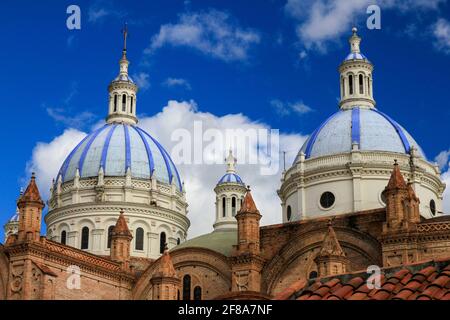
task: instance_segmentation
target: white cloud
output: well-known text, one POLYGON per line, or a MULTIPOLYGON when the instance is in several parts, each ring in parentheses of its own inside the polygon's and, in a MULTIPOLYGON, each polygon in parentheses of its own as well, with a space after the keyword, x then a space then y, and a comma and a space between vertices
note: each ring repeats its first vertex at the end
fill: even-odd
POLYGON ((137 74, 134 74, 132 78, 135 82, 139 88, 139 89, 144 91, 150 88, 149 74, 144 72, 141 72, 137 74))
POLYGON ((253 30, 241 28, 228 13, 216 10, 208 10, 210 11, 193 13, 192 12, 181 14, 177 23, 173 24, 165 24, 160 27, 159 33, 153 36, 150 44, 145 53, 150 54, 167 45, 189 47, 197 50, 206 55, 225 61, 233 61, 246 60, 250 49, 252 45, 259 43, 260 39, 260 34, 253 30))
POLYGON ((450 150, 446 151, 445 149, 444 151, 442 151, 435 157, 435 161, 436 161, 440 169, 443 170, 449 165, 450 151, 450 150))
MULTIPOLYGON (((193 122, 202 121, 203 131, 209 129, 216 129, 223 133, 228 129, 270 129, 267 125, 250 119, 242 114, 231 114, 220 117, 210 113, 198 111, 194 101, 186 102, 169 101, 167 106, 159 113, 153 116, 140 119, 139 125, 159 140, 169 153, 177 142, 171 140, 172 133, 177 129, 183 128, 193 133, 193 122)), ((189 219, 191 220, 190 237, 211 231, 215 213, 214 205, 215 197, 214 188, 218 180, 225 172, 225 165, 212 165, 178 164, 177 167, 185 184, 189 206, 189 219)), ((37 174, 39 185, 43 193, 47 197, 51 181, 56 175, 63 161, 72 148, 84 137, 85 133, 73 129, 69 129, 49 143, 38 143, 34 149, 32 157, 27 168, 28 173, 34 170, 37 174)), ((281 223, 281 206, 276 191, 280 184, 281 165, 276 175, 266 176, 259 174, 260 165, 240 164, 242 159, 238 159, 238 173, 244 179, 245 183, 251 185, 254 198, 258 207, 263 215, 262 224, 281 223)), ((280 151, 287 151, 287 163, 291 163, 306 137, 298 134, 280 134, 280 151)), ((229 146, 223 146, 223 153, 224 157, 229 146)))
POLYGON ((63 162, 73 148, 85 137, 86 133, 73 129, 68 129, 63 132, 63 134, 55 138, 49 143, 39 141, 32 151, 32 156, 26 167, 27 181, 32 172, 36 172, 37 182, 42 196, 46 199, 48 198, 52 179, 56 178, 56 176, 63 162))
POLYGON ((189 82, 185 79, 179 78, 174 78, 168 77, 163 83, 163 85, 167 87, 171 87, 180 86, 186 88, 187 90, 191 90, 191 86, 189 82))
POLYGON ((325 52, 328 43, 338 41, 341 36, 350 32, 351 24, 359 20, 363 21, 362 25, 365 25, 365 20, 368 16, 365 11, 369 5, 376 4, 380 6, 382 13, 386 10, 396 10, 403 13, 412 10, 437 10, 440 3, 446 0, 377 0, 379 1, 365 0, 288 0, 284 8, 287 15, 292 17, 297 21, 297 25, 296 29, 298 37, 304 46, 309 49, 315 48, 325 52))
POLYGON ((280 100, 276 99, 274 99, 270 101, 271 106, 274 107, 276 113, 280 116, 286 116, 295 113, 299 115, 302 115, 313 111, 313 109, 305 104, 304 103, 303 101, 291 102, 284 102, 280 100))
POLYGON ((91 5, 88 10, 88 21, 92 23, 102 22, 105 18, 112 17, 119 18, 119 19, 123 18, 126 14, 113 6, 113 2, 111 1, 98 0, 91 5))
POLYGON ((441 18, 437 22, 433 27, 433 36, 434 34, 436 40, 435 44, 438 49, 450 54, 450 22, 446 20, 441 18))

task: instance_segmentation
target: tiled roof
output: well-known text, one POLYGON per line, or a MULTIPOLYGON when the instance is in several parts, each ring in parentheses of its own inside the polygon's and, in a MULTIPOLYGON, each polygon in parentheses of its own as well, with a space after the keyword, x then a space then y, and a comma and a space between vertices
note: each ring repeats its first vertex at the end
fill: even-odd
POLYGON ((119 217, 113 230, 113 234, 116 235, 122 235, 131 237, 132 235, 127 225, 127 223, 124 216, 124 212, 122 211, 121 210, 119 217))
POLYGON ((259 215, 259 212, 252 197, 250 190, 248 190, 243 201, 242 208, 241 206, 240 212, 253 213, 258 213, 259 215))
POLYGON ((35 181, 35 177, 34 173, 33 173, 29 183, 23 195, 19 198, 18 203, 27 202, 42 202, 42 201, 37 185, 35 181))
POLYGON ((445 259, 429 261, 405 266, 386 268, 381 270, 382 273, 380 287, 371 289, 368 286, 366 282, 370 275, 364 272, 345 274, 323 278, 308 280, 303 279, 296 282, 275 297, 278 300, 294 299, 299 300, 450 300, 450 257, 445 259))

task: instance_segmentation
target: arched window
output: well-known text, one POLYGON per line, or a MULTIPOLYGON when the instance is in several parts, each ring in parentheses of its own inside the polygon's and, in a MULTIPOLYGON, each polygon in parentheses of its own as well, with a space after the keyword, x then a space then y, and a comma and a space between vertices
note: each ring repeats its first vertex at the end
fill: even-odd
POLYGON ((309 275, 309 279, 317 278, 318 274, 317 271, 311 271, 309 275))
POLYGON ((430 200, 430 210, 433 216, 436 214, 436 204, 434 200, 432 200, 434 199, 430 200))
POLYGON ((65 245, 66 243, 67 234, 65 230, 64 229, 61 233, 61 239, 60 243, 65 245))
POLYGON ((130 110, 131 115, 133 112, 133 99, 134 101, 133 97, 131 97, 130 110))
POLYGON ((341 79, 342 81, 341 80, 342 84, 342 92, 341 97, 345 96, 346 95, 345 90, 345 80, 344 78, 341 79))
POLYGON ((202 298, 202 291, 201 287, 197 286, 194 289, 193 296, 194 294, 194 300, 201 300, 202 298))
POLYGON ((160 237, 160 252, 161 254, 164 253, 165 248, 166 244, 166 236, 165 232, 161 232, 160 237))
POLYGON ((370 74, 369 76, 368 83, 368 87, 369 91, 368 89, 369 96, 370 94, 372 97, 372 92, 371 83, 370 74))
POLYGON ((364 85, 363 76, 361 73, 359 76, 359 93, 362 94, 363 94, 364 89, 364 85))
POLYGON ((122 111, 125 112, 126 112, 126 96, 124 93, 122 96, 122 111))
POLYGON ((111 248, 112 237, 112 233, 114 228, 114 226, 109 226, 108 228, 107 243, 107 247, 108 249, 111 248))
POLYGON ((177 245, 180 245, 181 241, 181 239, 179 238, 177 238, 177 245))
POLYGON ((222 216, 225 217, 226 217, 226 199, 224 198, 222 198, 222 216))
POLYGON ((190 300, 191 282, 191 278, 189 275, 185 275, 183 278, 183 300, 190 300))
POLYGON ((140 227, 136 229, 136 235, 135 246, 135 250, 144 250, 144 232, 143 228, 140 228, 140 227))
POLYGON ((81 237, 81 249, 88 249, 89 247, 89 229, 88 227, 84 227, 82 228, 81 237))
POLYGON ((117 102, 118 98, 117 100, 117 94, 115 94, 114 97, 114 112, 117 112, 117 102))
POLYGON ((369 82, 370 81, 369 77, 366 77, 366 81, 367 85, 366 88, 367 86, 367 95, 370 95, 370 91, 369 82))
POLYGON ((236 214, 236 198, 234 197, 232 197, 232 216, 235 216, 236 214))
POLYGON ((349 94, 352 95, 353 93, 353 75, 349 75, 349 94))
POLYGON ((286 218, 287 216, 287 221, 290 221, 292 216, 292 210, 290 205, 288 205, 287 209, 287 213, 286 218))

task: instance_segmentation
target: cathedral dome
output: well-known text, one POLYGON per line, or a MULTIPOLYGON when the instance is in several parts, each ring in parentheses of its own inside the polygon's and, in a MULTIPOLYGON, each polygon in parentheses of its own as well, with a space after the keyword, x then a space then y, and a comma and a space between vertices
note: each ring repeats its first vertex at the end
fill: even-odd
POLYGON ((307 159, 322 156, 351 152, 353 144, 357 144, 359 150, 366 151, 383 151, 409 154, 411 147, 415 147, 419 154, 423 159, 425 157, 421 148, 407 131, 395 121, 385 114, 374 108, 354 107, 351 109, 342 109, 335 113, 319 126, 306 141, 301 149, 307 159))
POLYGON ((130 169, 131 177, 141 179, 149 179, 154 176, 158 181, 171 184, 173 180, 179 190, 182 191, 182 183, 177 170, 167 151, 162 147, 160 143, 149 134, 137 126, 133 125, 117 123, 111 123, 103 126, 85 137, 70 153, 64 162, 59 172, 57 180, 60 179, 63 183, 74 179, 78 173, 80 178, 97 177, 102 169, 105 177, 125 177, 128 169, 130 169))
POLYGON ((219 179, 218 184, 227 183, 238 183, 244 185, 244 183, 240 176, 235 173, 226 173, 226 174, 222 176, 220 180, 219 179))

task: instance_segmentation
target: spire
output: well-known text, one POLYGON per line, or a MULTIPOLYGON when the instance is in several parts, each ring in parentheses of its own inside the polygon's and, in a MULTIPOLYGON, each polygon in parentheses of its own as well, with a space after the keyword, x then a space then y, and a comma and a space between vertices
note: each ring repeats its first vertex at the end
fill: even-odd
POLYGON ((386 189, 391 189, 389 190, 396 189, 405 189, 407 186, 405 181, 399 169, 399 164, 398 166, 397 160, 394 160, 394 168, 391 174, 391 176, 387 186, 386 189))
POLYGON ((160 259, 160 263, 155 274, 156 276, 163 277, 167 277, 176 278, 177 276, 175 269, 173 265, 171 257, 168 250, 167 244, 165 244, 165 247, 164 252, 160 259))
POLYGON ((116 235, 127 236, 131 237, 132 235, 128 227, 127 223, 125 219, 123 209, 122 211, 121 209, 120 214, 115 226, 112 231, 113 235, 116 235))
POLYGON ((244 199, 242 206, 240 210, 240 214, 241 212, 250 213, 255 213, 259 214, 259 210, 258 210, 252 197, 250 188, 248 185, 247 190, 247 192, 244 199))
POLYGON ((225 159, 227 167, 226 173, 236 173, 236 164, 237 160, 233 155, 231 148, 227 157, 226 159, 225 159))
POLYGON ((136 115, 136 98, 138 87, 131 78, 128 73, 129 62, 127 58, 127 48, 128 28, 126 24, 122 30, 123 40, 122 58, 119 61, 120 70, 119 68, 119 75, 109 84, 109 109, 108 116, 106 120, 109 123, 125 123, 135 125, 138 121, 136 115))
POLYGON ((352 34, 349 39, 350 48, 350 52, 342 63, 339 68, 340 75, 341 99, 339 104, 341 109, 350 109, 356 107, 375 108, 375 102, 373 98, 372 79, 373 66, 371 63, 361 52, 360 46, 361 40, 357 33, 357 27, 352 27, 352 34))
POLYGON ((41 203, 43 208, 43 202, 40 195, 35 179, 35 173, 33 172, 29 183, 24 193, 21 192, 21 195, 18 201, 18 205, 23 204, 29 202, 34 202, 41 203))
POLYGON ((331 221, 329 221, 328 226, 328 230, 323 242, 322 245, 321 249, 319 253, 319 256, 338 256, 345 257, 345 254, 337 238, 336 234, 332 225, 331 221))

